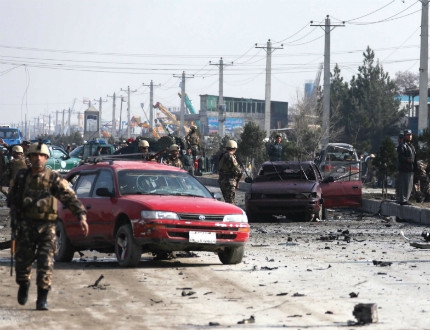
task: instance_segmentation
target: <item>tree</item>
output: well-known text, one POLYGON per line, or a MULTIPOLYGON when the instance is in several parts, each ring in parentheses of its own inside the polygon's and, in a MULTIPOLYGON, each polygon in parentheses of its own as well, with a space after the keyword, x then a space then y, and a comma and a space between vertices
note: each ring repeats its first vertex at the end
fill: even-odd
POLYGON ((237 157, 242 160, 246 160, 248 157, 253 165, 253 169, 257 170, 264 160, 266 160, 266 149, 264 143, 266 132, 259 127, 256 123, 252 122, 248 122, 244 127, 243 131, 238 142, 238 149, 236 153, 237 157))
POLYGON ((417 73, 413 73, 408 71, 404 71, 404 72, 399 71, 395 73, 395 77, 394 79, 398 87, 400 92, 404 93, 407 89, 417 89, 419 85, 419 74, 417 73))
POLYGON ((398 158, 395 144, 390 137, 386 136, 382 142, 378 152, 373 160, 373 164, 375 165, 378 175, 382 183, 382 188, 386 190, 387 186, 387 178, 388 176, 392 177, 396 174, 397 170, 397 160, 398 158))
MULTIPOLYGON (((399 130, 399 126, 400 120, 405 114, 404 110, 399 110, 400 102, 398 98, 398 88, 394 81, 391 80, 388 74, 384 72, 383 68, 375 58, 374 52, 368 47, 363 55, 364 56, 363 65, 358 68, 358 75, 352 77, 349 91, 351 107, 349 113, 343 112, 344 116, 351 117, 346 121, 345 133, 349 135, 351 141, 354 146, 359 149, 364 150, 364 146, 368 145, 371 151, 377 151, 384 137, 396 135, 399 130)), ((349 110, 343 107, 344 112, 349 110)))

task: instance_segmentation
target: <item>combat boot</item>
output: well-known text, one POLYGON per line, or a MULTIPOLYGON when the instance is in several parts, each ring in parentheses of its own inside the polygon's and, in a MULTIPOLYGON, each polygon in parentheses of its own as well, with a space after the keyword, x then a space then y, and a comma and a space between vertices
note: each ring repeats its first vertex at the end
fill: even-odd
POLYGON ((18 293, 18 303, 21 305, 25 305, 28 299, 28 295, 30 284, 30 282, 25 282, 27 283, 20 283, 18 293))
POLYGON ((36 309, 39 310, 49 310, 47 300, 48 293, 49 291, 45 289, 38 287, 37 294, 36 309))

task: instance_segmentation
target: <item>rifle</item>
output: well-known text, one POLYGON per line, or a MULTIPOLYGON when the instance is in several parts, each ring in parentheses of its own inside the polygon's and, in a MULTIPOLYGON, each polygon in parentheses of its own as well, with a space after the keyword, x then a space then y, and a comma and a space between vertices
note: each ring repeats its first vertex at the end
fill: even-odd
POLYGON ((11 250, 10 263, 10 276, 13 276, 14 258, 14 257, 16 250, 16 239, 17 219, 17 213, 15 209, 11 208, 10 212, 11 222, 11 242, 10 246, 11 250))
MULTIPOLYGON (((236 159, 239 165, 245 173, 246 176, 251 179, 251 178, 248 173, 247 170, 243 164, 237 156, 236 159)), ((240 181, 240 178, 239 179, 240 181)))

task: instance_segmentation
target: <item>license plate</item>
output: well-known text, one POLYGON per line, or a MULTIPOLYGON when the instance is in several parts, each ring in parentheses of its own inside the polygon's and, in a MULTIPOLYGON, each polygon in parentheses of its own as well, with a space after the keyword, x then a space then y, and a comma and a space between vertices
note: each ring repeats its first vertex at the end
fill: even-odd
POLYGON ((214 232, 206 232, 194 231, 190 231, 189 234, 189 242, 196 243, 216 244, 216 233, 214 232))

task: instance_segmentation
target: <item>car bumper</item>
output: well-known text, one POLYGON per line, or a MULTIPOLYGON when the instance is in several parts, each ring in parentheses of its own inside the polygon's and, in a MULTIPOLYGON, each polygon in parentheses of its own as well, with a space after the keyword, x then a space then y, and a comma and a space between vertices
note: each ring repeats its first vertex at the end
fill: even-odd
POLYGON ((249 240, 250 228, 248 223, 221 222, 210 222, 174 221, 157 220, 151 221, 142 221, 133 222, 134 237, 137 243, 142 246, 144 250, 151 251, 157 250, 172 251, 219 251, 226 247, 239 246, 243 245, 249 240))
POLYGON ((322 207, 321 203, 318 199, 306 200, 274 200, 263 199, 259 200, 246 200, 246 212, 252 214, 281 215, 291 215, 305 213, 317 214, 322 207))

